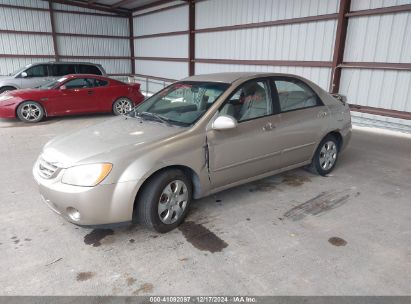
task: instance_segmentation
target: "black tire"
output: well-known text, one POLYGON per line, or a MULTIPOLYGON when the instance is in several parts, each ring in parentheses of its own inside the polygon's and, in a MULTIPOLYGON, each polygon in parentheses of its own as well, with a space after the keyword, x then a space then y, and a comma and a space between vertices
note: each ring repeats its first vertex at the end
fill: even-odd
POLYGON ((316 151, 313 157, 312 163, 307 167, 311 172, 319 175, 324 176, 330 173, 334 169, 336 164, 338 160, 339 152, 340 150, 339 143, 335 136, 329 134, 322 140, 318 146, 316 151), (324 149, 328 152, 328 156, 324 155, 324 149), (333 146, 336 148, 333 154, 333 151, 333 146), (329 151, 326 147, 330 147, 329 151), (331 162, 333 164, 330 166, 331 162))
MULTIPOLYGON (((160 233, 166 233, 178 227, 183 221, 188 211, 192 198, 192 184, 190 180, 183 171, 176 169, 169 169, 171 170, 162 171, 156 174, 152 177, 149 180, 144 186, 139 195, 134 212, 134 219, 141 224, 160 233), (163 191, 174 182, 180 182, 180 181, 184 183, 186 187, 187 195, 185 206, 181 214, 177 218, 177 212, 175 211, 170 212, 170 214, 176 214, 175 222, 170 223, 164 223, 162 219, 160 218, 163 213, 160 214, 160 207, 161 201, 166 194, 163 191)), ((169 205, 173 205, 169 198, 165 201, 164 206, 169 205)), ((171 210, 165 210, 166 214, 171 210)), ((181 206, 179 202, 175 204, 181 206)))
POLYGON ((20 120, 26 123, 36 123, 40 121, 44 118, 45 114, 44 108, 38 102, 32 101, 25 101, 18 106, 17 111, 17 115, 20 120), (31 111, 29 115, 27 111, 31 111))
POLYGON ((0 88, 0 94, 1 94, 8 91, 16 90, 16 88, 14 87, 9 86, 5 86, 5 87, 0 88))
POLYGON ((129 112, 134 106, 133 102, 129 99, 125 97, 120 97, 113 103, 113 107, 112 107, 114 115, 123 115, 129 112))

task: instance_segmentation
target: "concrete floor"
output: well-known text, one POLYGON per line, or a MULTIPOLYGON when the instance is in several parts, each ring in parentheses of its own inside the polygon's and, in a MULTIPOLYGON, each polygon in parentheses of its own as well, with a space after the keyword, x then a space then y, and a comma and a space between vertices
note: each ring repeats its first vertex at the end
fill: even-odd
POLYGON ((350 147, 341 157, 336 170, 328 177, 322 177, 298 170, 232 189, 194 202, 185 226, 162 236, 138 226, 102 231, 94 231, 74 226, 53 213, 42 203, 31 175, 31 168, 43 145, 55 135, 109 118, 111 116, 93 116, 49 120, 36 125, 27 125, 10 120, 0 120, 0 261, 0 295, 200 295, 236 294, 247 295, 411 295, 411 138, 377 134, 355 129, 350 147), (192 236, 192 230, 200 233, 202 237, 192 236))

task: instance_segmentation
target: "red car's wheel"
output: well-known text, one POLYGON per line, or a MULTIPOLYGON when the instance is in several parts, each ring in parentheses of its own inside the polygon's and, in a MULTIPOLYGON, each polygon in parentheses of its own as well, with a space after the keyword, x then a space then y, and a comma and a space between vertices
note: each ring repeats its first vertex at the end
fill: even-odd
POLYGON ((116 115, 122 115, 126 114, 132 110, 133 106, 133 105, 132 101, 127 98, 123 97, 121 97, 114 102, 113 107, 113 113, 116 115))
POLYGON ((31 123, 35 123, 40 121, 44 118, 45 112, 43 108, 39 103, 32 101, 27 101, 20 104, 17 109, 17 115, 20 120, 24 122, 31 123))

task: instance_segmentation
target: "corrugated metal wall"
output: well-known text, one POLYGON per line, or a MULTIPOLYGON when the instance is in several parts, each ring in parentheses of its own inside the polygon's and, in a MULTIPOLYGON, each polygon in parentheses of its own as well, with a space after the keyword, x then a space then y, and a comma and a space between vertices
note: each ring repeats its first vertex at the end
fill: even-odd
MULTIPOLYGON (((102 64, 108 74, 127 74, 131 73, 130 59, 97 59, 92 57, 107 56, 126 57, 130 55, 129 31, 128 19, 115 17, 87 15, 80 15, 69 13, 64 13, 56 12, 55 19, 56 32, 63 33, 78 33, 94 35, 100 35, 119 36, 125 38, 93 37, 57 36, 58 51, 61 56, 87 56, 91 58, 79 59, 74 61, 84 61, 98 63, 102 64)), ((66 5, 54 4, 56 9, 67 9, 66 5)), ((96 11, 76 7, 76 10, 94 12, 96 11)), ((70 6, 70 11, 74 8, 70 6)))
POLYGON ((243 24, 277 20, 320 15, 338 12, 338 0, 250 0, 209 0, 196 3, 196 29, 223 26, 243 24))
MULTIPOLYGON (((113 13, 113 18, 108 12, 101 16, 101 11, 73 6, 53 3, 53 8, 58 11, 54 12, 55 28, 56 33, 116 36, 117 37, 97 37, 57 36, 57 48, 62 61, 84 61, 102 64, 108 74, 131 74, 129 30, 128 18, 120 18, 113 13), (101 59, 106 56, 123 57, 118 59, 101 59), (72 56, 87 56, 84 58, 69 58, 72 56), (71 12, 60 12, 60 10, 69 11, 71 12), (83 14, 76 14, 72 12, 79 12, 83 14)), ((0 33, 0 54, 25 55, 49 55, 49 58, 5 58, 0 56, 0 75, 6 75, 23 66, 33 62, 48 61, 54 60, 54 52, 50 15, 49 11, 28 10, 17 8, 1 7, 0 12, 0 30, 43 32, 47 35, 15 33, 0 33)), ((32 0, 0 0, 0 4, 48 9, 48 1, 32 0)))
MULTIPOLYGON (((0 54, 47 55, 54 56, 52 37, 44 35, 35 35, 0 33, 0 54)), ((49 12, 26 10, 15 8, 0 8, 0 29, 16 31, 30 31, 47 32, 51 31, 49 12)), ((6 75, 32 62, 30 58, 0 58, 0 75, 6 75)), ((46 2, 39 1, 17 0, 0 0, 0 4, 7 4, 21 6, 26 6, 40 8, 45 8, 46 2)), ((44 61, 48 59, 36 59, 36 61, 44 61)))
MULTIPOLYGON (((376 62, 411 63, 411 12, 402 12, 400 13, 371 16, 363 16, 353 17, 349 19, 344 57, 344 62, 376 62)), ((411 112, 411 71, 365 69, 347 68, 342 70, 340 92, 346 95, 351 103, 366 106, 402 111, 411 112)), ((411 130, 411 121, 356 112, 352 112, 356 122, 406 130, 411 130)), ((352 0, 351 11, 407 4, 411 4, 411 1, 397 0, 386 1, 352 0)))
MULTIPOLYGON (((195 14, 195 35, 195 73, 199 74, 232 71, 255 71, 292 73, 308 78, 328 91, 331 81, 331 67, 280 66, 258 65, 211 61, 220 60, 299 61, 332 62, 336 37, 337 18, 282 25, 280 24, 246 29, 208 30, 212 28, 240 25, 331 14, 338 14, 340 0, 207 0, 196 3, 195 14), (212 62, 205 63, 200 59, 207 59, 212 62)), ((348 24, 344 62, 411 63, 411 23, 410 12, 377 15, 350 17, 348 24)), ((411 112, 411 101, 410 97, 411 71, 353 68, 342 69, 340 92, 347 95, 350 103, 377 108, 411 112)), ((187 6, 135 18, 135 35, 145 35, 166 32, 187 30, 188 6, 187 6)), ((135 40, 136 56, 176 57, 187 58, 188 42, 187 35, 158 37, 135 40)), ((136 60, 136 73, 178 79, 186 75, 186 63, 136 60)), ((410 121, 393 118, 353 112, 354 119, 358 122, 410 130, 410 121)), ((350 11, 354 11, 410 4, 411 0, 352 0, 350 11)))
POLYGON ((188 34, 173 35, 164 37, 144 38, 138 38, 140 36, 169 32, 184 31, 188 31, 188 6, 180 6, 164 11, 154 12, 149 14, 143 13, 141 16, 137 15, 134 16, 134 34, 137 38, 134 41, 136 61, 135 60, 136 73, 141 74, 173 79, 180 79, 188 76, 188 62, 170 62, 154 60, 146 60, 138 59, 138 57, 166 57, 188 59, 188 34))
MULTIPOLYGON (((196 3, 195 14, 195 37, 195 70, 197 74, 231 71, 267 71, 297 74, 310 79, 328 91, 331 80, 331 65, 336 37, 337 20, 336 16, 339 10, 339 0, 207 0, 196 3), (306 20, 292 24, 279 24, 253 28, 215 31, 208 28, 240 25, 325 15, 335 14, 326 20, 306 20), (255 65, 224 62, 203 62, 200 60, 235 60, 284 61, 281 66, 260 63, 255 65), (299 62, 325 62, 319 67, 302 67, 299 62), (295 62, 287 66, 288 62, 295 62)), ((171 79, 180 79, 188 76, 189 6, 179 1, 171 1, 163 5, 134 13, 133 20, 134 28, 135 72, 139 74, 171 79), (159 36, 154 35, 176 31, 173 35, 159 36), (164 10, 165 6, 178 6, 164 10)), ((131 74, 128 19, 107 15, 102 17, 99 11, 60 4, 53 4, 54 9, 75 11, 83 14, 55 12, 55 26, 58 33, 116 36, 112 37, 97 37, 57 36, 58 52, 63 60, 90 61, 102 64, 109 74, 131 74), (85 58, 64 59, 64 56, 85 56, 85 58), (96 15, 83 15, 89 12, 96 15), (120 57, 115 59, 104 56, 120 57)), ((411 12, 405 12, 349 17, 344 62, 411 63, 411 12)), ((350 103, 377 108, 411 112, 410 88, 411 82, 411 70, 401 70, 358 68, 342 68, 340 92, 347 95, 350 103)), ((1 33, 0 53, 6 54, 45 55, 51 58, 0 58, 0 74, 7 74, 19 67, 31 62, 51 60, 54 53, 52 35, 36 35, 1 33)), ((1 8, 0 13, 0 30, 51 32, 50 16, 48 11, 34 11, 12 8, 1 8)), ((411 0, 351 0, 351 11, 411 4, 411 0)), ((372 122, 379 125, 402 126, 411 128, 409 121, 352 112, 358 122, 372 122)), ((47 9, 49 4, 45 1, 33 0, 0 0, 2 4, 26 6, 47 9)))
MULTIPOLYGON (((243 29, 219 32, 201 33, 196 34, 196 58, 217 59, 264 60, 315 61, 328 61, 332 59, 336 28, 336 20, 321 21, 247 29, 243 29)), ((334 13, 338 11, 338 0, 325 1, 317 0, 310 1, 292 0, 280 0, 276 1, 264 0, 249 1, 245 0, 229 0, 225 1, 209 0, 196 4, 196 29, 200 29, 212 27, 237 25, 311 16, 334 13)), ((196 63, 196 73, 206 73, 229 71, 263 71, 292 73, 307 77, 326 89, 329 85, 331 69, 327 68, 256 66, 252 65, 196 63)))

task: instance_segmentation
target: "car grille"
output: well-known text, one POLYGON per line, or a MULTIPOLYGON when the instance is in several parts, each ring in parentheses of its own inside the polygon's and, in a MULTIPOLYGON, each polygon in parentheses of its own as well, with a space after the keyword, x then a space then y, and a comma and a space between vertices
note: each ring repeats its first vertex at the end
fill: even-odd
POLYGON ((46 161, 41 157, 40 156, 38 163, 38 167, 39 175, 44 178, 49 179, 53 177, 56 173, 58 170, 60 168, 52 163, 46 161))

